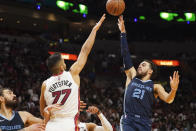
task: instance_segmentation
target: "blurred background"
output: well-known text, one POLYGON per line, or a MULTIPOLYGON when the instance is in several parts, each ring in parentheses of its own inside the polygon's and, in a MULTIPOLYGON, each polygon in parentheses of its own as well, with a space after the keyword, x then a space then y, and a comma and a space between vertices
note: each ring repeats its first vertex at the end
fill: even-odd
MULTIPOLYGON (((39 104, 40 89, 42 82, 50 76, 47 68, 45 62, 48 56, 54 52, 62 52, 64 56, 68 69, 75 61, 83 43, 85 42, 92 28, 106 10, 105 9, 106 0, 0 0, 0 86, 12 88, 19 99, 17 110, 27 110, 36 116, 40 117, 39 104)), ((144 59, 153 60, 157 65, 159 69, 159 74, 155 82, 161 83, 167 91, 170 91, 169 81, 169 77, 175 70, 179 70, 180 74, 180 85, 174 102, 170 105, 166 104, 158 99, 154 102, 153 119, 152 131, 196 131, 196 82, 196 43, 196 0, 175 0, 171 1, 165 0, 125 0, 126 6, 124 16, 129 46, 135 68, 144 59)), ((81 99, 90 105, 97 105, 111 123, 115 131, 119 131, 119 121, 122 114, 122 108, 124 92, 124 87, 126 78, 123 72, 122 64, 122 60, 120 56, 120 45, 119 32, 117 24, 117 18, 107 14, 107 18, 97 34, 95 44, 84 69, 81 74, 81 99)), ((101 124, 97 117, 81 111, 80 120, 83 122, 92 122, 101 124)))

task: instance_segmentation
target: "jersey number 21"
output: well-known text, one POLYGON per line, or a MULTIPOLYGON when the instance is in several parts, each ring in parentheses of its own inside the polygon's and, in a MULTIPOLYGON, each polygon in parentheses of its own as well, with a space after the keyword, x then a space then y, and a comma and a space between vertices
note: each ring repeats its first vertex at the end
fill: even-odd
POLYGON ((145 90, 143 90, 136 88, 136 90, 135 88, 132 96, 142 100, 144 96, 145 92, 145 90))

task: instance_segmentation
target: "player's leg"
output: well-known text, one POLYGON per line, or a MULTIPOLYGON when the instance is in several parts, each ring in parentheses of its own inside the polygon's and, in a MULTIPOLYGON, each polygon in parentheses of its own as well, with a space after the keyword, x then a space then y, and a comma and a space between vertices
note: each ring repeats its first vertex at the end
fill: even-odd
POLYGON ((137 130, 138 131, 151 131, 151 123, 149 121, 143 120, 139 120, 141 121, 137 121, 135 122, 135 126, 137 130))
POLYGON ((131 127, 131 126, 123 124, 121 124, 120 127, 120 131, 137 131, 131 127))
POLYGON ((123 118, 121 118, 120 123, 120 131, 136 131, 134 127, 134 121, 130 120, 132 119, 126 120, 123 118))

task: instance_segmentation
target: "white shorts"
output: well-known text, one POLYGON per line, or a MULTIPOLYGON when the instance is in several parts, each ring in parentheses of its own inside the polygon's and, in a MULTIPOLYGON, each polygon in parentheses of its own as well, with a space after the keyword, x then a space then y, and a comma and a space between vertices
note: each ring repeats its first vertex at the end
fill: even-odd
POLYGON ((56 119, 51 119, 47 124, 45 130, 46 131, 78 131, 76 126, 75 121, 73 118, 54 118, 56 119))

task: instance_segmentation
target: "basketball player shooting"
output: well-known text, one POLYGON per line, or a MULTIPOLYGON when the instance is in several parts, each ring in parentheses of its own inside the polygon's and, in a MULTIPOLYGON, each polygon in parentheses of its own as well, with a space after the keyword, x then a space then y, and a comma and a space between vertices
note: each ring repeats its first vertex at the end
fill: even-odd
POLYGON ((126 89, 124 97, 124 114, 121 119, 120 125, 121 127, 121 131, 151 131, 151 121, 150 119, 152 115, 152 110, 153 100, 158 97, 162 100, 167 103, 172 103, 174 100, 179 83, 179 76, 178 71, 174 71, 173 76, 172 78, 170 75, 170 82, 171 90, 168 94, 165 90, 162 85, 158 84, 154 84, 152 80, 151 80, 155 75, 157 71, 156 70, 156 65, 152 62, 148 60, 144 60, 143 63, 142 61, 136 71, 131 60, 127 42, 126 33, 123 17, 124 16, 120 16, 118 20, 118 26, 120 30, 121 34, 120 33, 121 43, 121 54, 123 58, 123 62, 125 73, 127 78, 126 83, 126 89))
POLYGON ((56 53, 50 56, 47 60, 47 64, 48 68, 52 74, 52 76, 45 81, 43 83, 41 88, 40 105, 40 111, 42 116, 43 116, 45 107, 48 106, 55 104, 60 104, 62 109, 61 110, 51 111, 51 116, 46 126, 46 131, 73 131, 78 130, 77 124, 76 122, 79 115, 79 101, 80 103, 79 95, 80 77, 79 75, 87 61, 88 56, 91 50, 95 40, 96 34, 105 19, 105 13, 101 18, 99 22, 95 25, 90 34, 88 38, 83 45, 77 60, 71 67, 69 71, 65 71, 66 67, 66 65, 60 53, 56 53))

